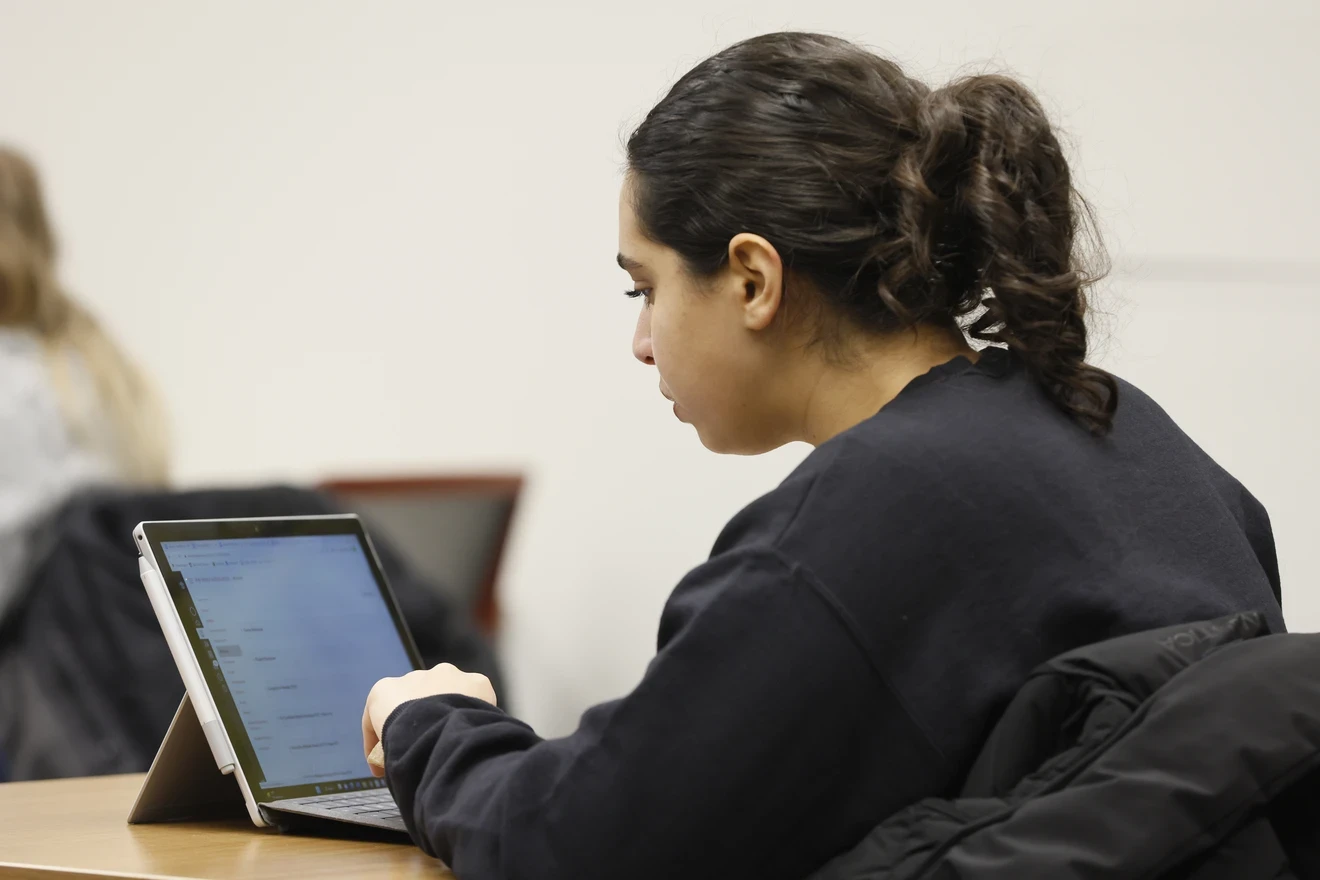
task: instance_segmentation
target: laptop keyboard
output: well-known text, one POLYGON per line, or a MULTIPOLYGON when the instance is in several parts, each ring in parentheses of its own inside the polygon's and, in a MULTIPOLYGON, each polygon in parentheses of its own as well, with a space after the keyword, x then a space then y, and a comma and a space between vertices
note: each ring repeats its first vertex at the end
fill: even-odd
POLYGON ((385 819, 402 818, 389 790, 383 788, 378 790, 349 792, 331 795, 323 795, 300 803, 340 815, 385 819))

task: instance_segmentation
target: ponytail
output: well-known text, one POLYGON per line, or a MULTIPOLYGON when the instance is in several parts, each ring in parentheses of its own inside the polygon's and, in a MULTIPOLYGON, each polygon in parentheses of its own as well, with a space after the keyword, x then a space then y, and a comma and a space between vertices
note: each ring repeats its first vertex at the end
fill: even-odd
POLYGON ((1087 364, 1086 288, 1093 280, 1078 266, 1077 238, 1090 227, 1089 209, 1072 187, 1068 165, 1047 118, 1036 98, 1018 82, 1005 76, 973 76, 925 95, 917 110, 917 140, 895 166, 894 181, 904 195, 900 216, 915 265, 951 293, 956 314, 980 311, 965 331, 980 342, 1004 345, 1017 354, 1054 403, 1094 434, 1105 434, 1111 429, 1118 396, 1117 382, 1107 372, 1087 364))

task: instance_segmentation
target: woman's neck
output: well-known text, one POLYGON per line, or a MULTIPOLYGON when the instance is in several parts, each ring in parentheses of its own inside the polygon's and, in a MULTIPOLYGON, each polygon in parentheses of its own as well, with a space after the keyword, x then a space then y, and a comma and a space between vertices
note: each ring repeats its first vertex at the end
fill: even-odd
POLYGON ((817 446, 871 417, 888 404, 914 379, 959 356, 963 356, 974 362, 978 357, 959 329, 924 326, 878 337, 867 337, 854 342, 847 357, 835 359, 820 356, 804 376, 800 439, 817 446))

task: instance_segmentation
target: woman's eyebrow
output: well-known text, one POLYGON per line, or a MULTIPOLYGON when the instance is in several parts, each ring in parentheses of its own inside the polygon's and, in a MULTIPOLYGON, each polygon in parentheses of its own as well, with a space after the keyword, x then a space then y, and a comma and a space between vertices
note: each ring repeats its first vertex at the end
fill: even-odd
POLYGON ((645 267, 636 260, 619 253, 616 258, 619 266, 626 271, 632 272, 641 270, 645 267))

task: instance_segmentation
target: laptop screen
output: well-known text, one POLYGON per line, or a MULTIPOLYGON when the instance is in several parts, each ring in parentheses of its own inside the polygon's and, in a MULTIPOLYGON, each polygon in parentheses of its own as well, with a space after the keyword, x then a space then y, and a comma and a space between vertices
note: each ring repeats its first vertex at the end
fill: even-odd
POLYGON ((401 675, 415 668, 388 592, 384 590, 356 520, 340 520, 340 532, 158 541, 157 559, 169 569, 164 575, 256 801, 262 801, 384 786, 384 781, 370 776, 362 751, 361 716, 369 690, 379 678, 401 675))

